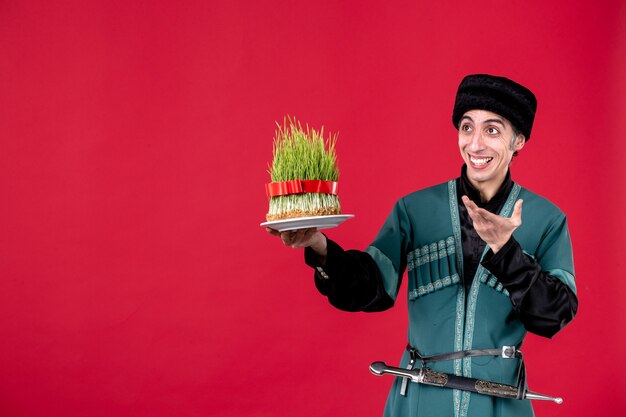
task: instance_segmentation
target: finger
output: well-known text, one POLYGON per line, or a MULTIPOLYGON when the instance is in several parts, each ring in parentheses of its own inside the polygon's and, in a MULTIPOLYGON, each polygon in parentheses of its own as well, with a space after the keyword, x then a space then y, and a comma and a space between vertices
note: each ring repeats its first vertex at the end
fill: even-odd
POLYGON ((279 232, 276 230, 272 229, 268 227, 266 227, 265 230, 270 234, 274 236, 280 236, 280 232, 279 232))
POLYGON ((512 217, 518 216, 517 217, 521 216, 522 211, 522 207, 523 201, 524 200, 520 199, 518 200, 517 200, 514 206, 513 214, 512 217))
POLYGON ((521 225, 522 213, 522 208, 523 200, 519 199, 515 204, 513 212, 511 216, 511 218, 515 223, 517 226, 521 225))
POLYGON ((477 207, 476 206, 474 202, 469 199, 470 198, 465 195, 464 194, 461 198, 464 204, 468 209, 477 207))
POLYGON ((306 240, 310 240, 313 235, 319 230, 316 228, 309 228, 311 229, 307 229, 304 237, 306 240))
POLYGON ((470 199, 466 196, 462 196, 462 200, 465 206, 470 214, 479 214, 479 213, 481 209, 470 199))
POLYGON ((301 242, 305 232, 305 229, 298 229, 291 231, 289 238, 289 246, 290 246, 294 248, 298 246, 301 242))
POLYGON ((301 229, 297 231, 294 235, 291 246, 293 248, 300 248, 305 247, 310 245, 310 240, 312 236, 318 229, 312 228, 307 228, 305 229, 301 229))
POLYGON ((299 241, 303 239, 308 229, 300 229, 296 231, 295 232, 294 237, 294 241, 299 241))
POLYGON ((311 245, 313 236, 317 232, 317 228, 310 228, 306 229, 302 229, 302 232, 298 234, 298 237, 293 241, 292 247, 297 248, 301 248, 306 247, 311 245))
POLYGON ((286 246, 290 246, 293 242, 294 231, 288 230, 290 231, 285 231, 280 233, 280 236, 283 242, 286 246))
POLYGON ((489 220, 489 216, 491 213, 479 207, 471 200, 466 196, 462 196, 462 200, 464 204, 468 211, 468 213, 474 222, 486 220, 489 220))

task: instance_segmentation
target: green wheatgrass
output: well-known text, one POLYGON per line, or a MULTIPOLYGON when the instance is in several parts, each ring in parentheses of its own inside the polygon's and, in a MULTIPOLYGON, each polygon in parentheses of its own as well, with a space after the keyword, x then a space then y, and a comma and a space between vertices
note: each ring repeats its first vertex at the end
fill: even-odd
MULTIPOLYGON (((272 182, 279 182, 293 180, 314 180, 337 181, 339 176, 336 160, 335 147, 337 135, 330 135, 324 140, 323 126, 319 132, 306 125, 306 131, 297 120, 289 117, 284 119, 282 127, 278 122, 273 145, 273 161, 268 170, 272 182)), ((337 195, 318 193, 304 193, 270 197, 267 221, 298 217, 341 214, 339 200, 337 195)))

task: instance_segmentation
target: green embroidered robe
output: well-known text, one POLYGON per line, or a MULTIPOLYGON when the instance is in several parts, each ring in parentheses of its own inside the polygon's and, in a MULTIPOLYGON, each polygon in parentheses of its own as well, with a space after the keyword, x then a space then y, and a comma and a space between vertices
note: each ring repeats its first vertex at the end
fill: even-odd
MULTIPOLYGON (((375 261, 381 274, 386 292, 392 299, 396 298, 404 270, 408 271, 408 283, 409 343, 425 356, 471 349, 499 348, 506 345, 520 348, 526 334, 525 328, 514 312, 507 291, 500 281, 481 265, 478 269, 469 292, 465 291, 462 278, 463 263, 458 207, 455 180, 412 193, 399 200, 374 241, 366 250, 375 261)), ((549 274, 558 278, 575 292, 574 272, 571 245, 565 216, 555 205, 515 183, 499 215, 510 217, 515 201, 520 198, 524 200, 522 225, 512 234, 527 255, 533 257, 549 274)), ((399 394, 401 379, 397 378, 392 387, 385 410, 385 416, 452 417, 533 416, 531 401, 503 399, 465 392, 410 383, 406 397, 399 394)), ((516 384, 520 360, 497 357, 473 357, 429 364, 434 370, 512 385, 516 384)), ((405 352, 401 360, 401 367, 407 367, 410 356, 405 352)))

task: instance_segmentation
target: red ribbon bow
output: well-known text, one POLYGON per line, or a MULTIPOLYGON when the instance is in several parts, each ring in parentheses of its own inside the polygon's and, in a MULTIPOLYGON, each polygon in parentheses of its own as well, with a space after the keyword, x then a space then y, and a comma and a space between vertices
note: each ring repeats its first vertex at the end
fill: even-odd
POLYGON ((277 196, 293 194, 312 193, 337 194, 338 183, 333 181, 313 180, 292 180, 288 181, 267 183, 265 186, 268 197, 272 197, 277 196))

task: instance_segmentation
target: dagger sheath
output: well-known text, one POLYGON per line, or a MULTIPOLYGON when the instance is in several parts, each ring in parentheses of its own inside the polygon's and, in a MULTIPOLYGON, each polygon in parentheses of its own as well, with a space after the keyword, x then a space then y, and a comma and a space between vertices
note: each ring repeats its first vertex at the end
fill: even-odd
POLYGON ((521 389, 515 386, 476 379, 468 377, 460 376, 434 371, 428 368, 422 368, 413 370, 391 367, 382 362, 375 362, 370 365, 370 371, 376 375, 389 374, 411 379, 411 381, 423 384, 445 388, 462 390, 490 396, 513 399, 548 400, 561 404, 563 399, 546 396, 521 389))
POLYGON ((505 398, 517 399, 518 395, 518 387, 480 380, 472 378, 437 372, 427 368, 422 368, 422 374, 423 378, 421 383, 445 388, 456 389, 505 398))

